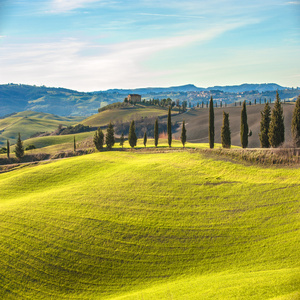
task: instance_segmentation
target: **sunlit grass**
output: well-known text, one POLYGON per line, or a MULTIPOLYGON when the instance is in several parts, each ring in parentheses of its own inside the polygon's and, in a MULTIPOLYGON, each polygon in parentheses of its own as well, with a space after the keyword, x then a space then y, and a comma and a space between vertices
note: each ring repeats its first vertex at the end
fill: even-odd
POLYGON ((7 299, 100 299, 120 297, 126 299, 263 299, 294 295, 299 289, 299 187, 300 173, 298 169, 273 169, 242 165, 205 158, 198 153, 182 152, 155 153, 107 151, 19 169, 0 175, 0 298, 7 299))

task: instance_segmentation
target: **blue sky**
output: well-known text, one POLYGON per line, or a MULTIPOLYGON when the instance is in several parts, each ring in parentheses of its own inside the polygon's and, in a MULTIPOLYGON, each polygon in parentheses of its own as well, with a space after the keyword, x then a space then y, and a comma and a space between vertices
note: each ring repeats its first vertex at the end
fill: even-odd
POLYGON ((248 83, 265 83, 274 82, 284 86, 293 87, 300 86, 300 1, 266 0, 239 1, 235 0, 187 1, 171 0, 165 1, 151 0, 110 0, 34 0, 0 0, 0 84, 11 83, 18 83, 70 88, 82 91, 93 91, 114 88, 130 88, 192 84, 202 87, 248 83))

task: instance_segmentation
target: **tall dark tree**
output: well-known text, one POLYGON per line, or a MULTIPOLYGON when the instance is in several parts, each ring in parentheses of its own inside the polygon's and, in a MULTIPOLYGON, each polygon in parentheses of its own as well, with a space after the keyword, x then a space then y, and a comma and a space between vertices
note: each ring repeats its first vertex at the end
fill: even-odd
POLYGON ((295 106, 293 113, 292 122, 292 131, 293 141, 296 147, 300 147, 300 95, 299 95, 296 101, 295 106))
POLYGON ((144 133, 144 136, 143 143, 146 148, 147 140, 147 135, 146 130, 144 133))
POLYGON ((112 123, 110 122, 108 126, 105 138, 106 145, 107 149, 111 150, 115 143, 114 132, 114 127, 112 123))
POLYGON ((122 132, 120 139, 120 146, 122 146, 122 149, 125 141, 124 135, 122 132))
POLYGON ((76 140, 74 135, 73 148, 74 152, 76 152, 76 140))
POLYGON ((24 150, 23 143, 21 139, 20 133, 19 132, 17 142, 15 146, 15 150, 14 151, 17 158, 22 158, 24 155, 24 150))
POLYGON ((285 138, 284 136, 285 132, 284 123, 283 110, 281 102, 279 95, 277 90, 276 97, 274 107, 271 114, 271 118, 269 130, 269 142, 271 147, 277 147, 283 144, 285 138))
POLYGON ((214 148, 214 138, 215 134, 214 125, 214 111, 213 102, 213 98, 211 97, 209 104, 209 145, 211 149, 214 148))
POLYGON ((103 149, 104 141, 104 135, 100 127, 96 130, 93 141, 95 146, 98 151, 101 151, 99 150, 103 149))
POLYGON ((10 144, 8 139, 7 141, 7 158, 11 157, 10 156, 10 144))
POLYGON ((229 120, 229 113, 225 113, 223 110, 223 124, 221 130, 221 137, 222 147, 225 148, 230 148, 231 146, 231 134, 229 120))
POLYGON ((266 103, 264 107, 264 109, 261 113, 260 131, 259 136, 261 148, 268 148, 270 147, 269 138, 268 134, 269 134, 270 121, 271 109, 269 103, 266 103))
POLYGON ((135 131, 135 123, 133 119, 130 125, 128 139, 130 145, 133 149, 136 146, 137 142, 137 137, 135 131))
POLYGON ((168 114, 167 125, 168 140, 168 144, 170 148, 171 147, 172 141, 172 130, 171 115, 171 106, 169 106, 168 114))
POLYGON ((187 138, 186 135, 185 120, 183 120, 182 127, 181 136, 181 140, 183 147, 185 147, 186 139, 187 138))
POLYGON ((244 100, 242 107, 241 114, 241 124, 240 135, 242 148, 247 148, 248 144, 248 137, 249 129, 247 121, 246 100, 245 102, 244 100))
POLYGON ((156 118, 154 126, 154 143, 156 148, 158 144, 158 134, 159 136, 158 127, 158 118, 156 118))

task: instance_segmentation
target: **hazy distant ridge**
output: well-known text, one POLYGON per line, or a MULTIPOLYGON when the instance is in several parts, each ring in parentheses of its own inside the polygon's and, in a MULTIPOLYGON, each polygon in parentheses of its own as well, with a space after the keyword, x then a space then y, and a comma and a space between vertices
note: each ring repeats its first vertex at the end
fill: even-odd
POLYGON ((227 86, 215 86, 206 88, 198 87, 192 84, 184 85, 180 86, 166 87, 167 88, 159 87, 140 88, 134 89, 111 89, 104 91, 111 93, 128 94, 133 93, 142 94, 170 92, 183 92, 200 91, 204 91, 219 90, 224 92, 239 93, 249 91, 257 91, 261 92, 281 90, 288 89, 287 87, 283 87, 277 84, 273 83, 266 83, 262 84, 247 84, 227 86))

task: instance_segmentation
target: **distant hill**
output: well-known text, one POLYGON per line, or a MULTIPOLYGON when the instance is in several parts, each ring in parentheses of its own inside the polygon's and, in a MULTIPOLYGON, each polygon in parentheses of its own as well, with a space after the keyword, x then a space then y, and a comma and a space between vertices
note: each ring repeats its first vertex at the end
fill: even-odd
POLYGON ((11 144, 15 142, 19 132, 23 141, 28 138, 37 132, 49 132, 53 131, 58 128, 59 125, 68 126, 75 124, 79 122, 84 118, 80 117, 62 117, 51 114, 32 112, 34 111, 24 111, 0 120, 0 147, 6 146, 6 140, 9 139, 11 144))
MULTIPOLYGON (((114 93, 118 93, 121 94, 126 95, 134 93, 139 94, 147 94, 160 93, 181 92, 202 91, 206 90, 205 88, 201 88, 194 86, 196 85, 189 84, 187 85, 180 86, 166 87, 151 87, 147 88, 127 89, 110 89, 104 92, 114 93)), ((99 92, 94 92, 97 93, 99 92)))
POLYGON ((209 87, 205 90, 219 90, 225 92, 235 93, 239 93, 253 91, 257 91, 261 93, 264 92, 270 91, 283 90, 288 89, 287 87, 283 87, 277 84, 273 83, 265 83, 263 84, 247 84, 228 86, 219 86, 209 87))
POLYGON ((40 87, 36 86, 12 84, 0 85, 0 118, 6 115, 27 110, 47 113, 65 116, 89 116, 97 113, 98 108, 117 102, 122 102, 128 94, 133 93, 141 94, 143 99, 157 99, 170 98, 174 101, 178 99, 181 102, 188 101, 191 106, 195 106, 200 102, 209 100, 212 95, 215 101, 229 104, 241 100, 254 101, 254 99, 266 98, 274 100, 275 96, 276 90, 280 91, 280 97, 288 101, 293 101, 300 93, 300 89, 288 89, 275 84, 245 84, 238 86, 216 86, 204 89, 191 84, 180 86, 152 88, 128 89, 115 89, 104 91, 99 91, 86 93, 62 88, 40 87))
POLYGON ((269 91, 284 90, 289 88, 283 87, 277 84, 271 83, 265 83, 263 84, 247 84, 228 86, 215 86, 206 88, 198 87, 194 85, 190 84, 181 86, 176 86, 163 88, 161 87, 154 88, 154 87, 147 88, 129 89, 110 89, 105 92, 124 94, 124 95, 132 93, 144 94, 159 93, 182 92, 208 91, 217 90, 225 92, 234 93, 238 93, 252 91, 264 92, 269 91))
POLYGON ((106 126, 110 122, 126 122, 130 121, 134 119, 138 119, 148 117, 156 117, 160 116, 167 115, 167 108, 137 104, 138 105, 121 108, 117 108, 110 110, 106 110, 91 116, 81 122, 83 125, 87 125, 93 127, 106 126))
POLYGON ((35 86, 25 85, 8 84, 6 85, 0 85, 0 116, 22 111, 29 110, 65 116, 87 116, 96 113, 98 108, 111 102, 117 102, 122 98, 106 93, 102 93, 98 95, 91 93, 86 93, 60 88, 39 87, 35 86))

